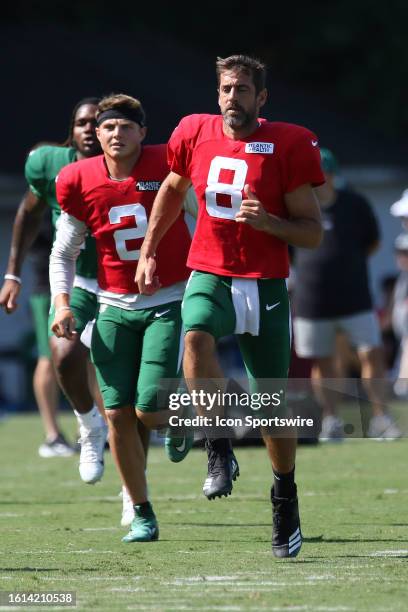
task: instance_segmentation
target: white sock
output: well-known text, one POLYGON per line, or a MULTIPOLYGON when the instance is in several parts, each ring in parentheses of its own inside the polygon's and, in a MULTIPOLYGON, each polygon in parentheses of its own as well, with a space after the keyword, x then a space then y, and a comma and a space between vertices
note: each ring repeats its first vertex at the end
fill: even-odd
POLYGON ((89 430, 101 427, 101 421, 102 417, 99 412, 98 408, 94 405, 91 410, 87 413, 78 413, 75 409, 74 412, 78 420, 79 425, 89 430))

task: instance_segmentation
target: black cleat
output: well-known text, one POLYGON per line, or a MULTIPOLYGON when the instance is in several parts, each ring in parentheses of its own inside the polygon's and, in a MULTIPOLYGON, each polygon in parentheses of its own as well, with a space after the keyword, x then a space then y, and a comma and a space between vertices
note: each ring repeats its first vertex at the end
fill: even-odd
POLYGON ((208 456, 208 473, 203 488, 204 495, 210 500, 220 497, 230 495, 233 487, 232 483, 239 475, 239 468, 238 463, 232 449, 230 440, 224 439, 218 439, 214 440, 206 440, 205 444, 208 456))
POLYGON ((293 497, 290 499, 274 497, 274 490, 272 486, 271 493, 271 498, 273 513, 272 550, 275 557, 282 558, 292 558, 297 556, 302 545, 302 537, 298 506, 298 501, 296 489, 293 497))

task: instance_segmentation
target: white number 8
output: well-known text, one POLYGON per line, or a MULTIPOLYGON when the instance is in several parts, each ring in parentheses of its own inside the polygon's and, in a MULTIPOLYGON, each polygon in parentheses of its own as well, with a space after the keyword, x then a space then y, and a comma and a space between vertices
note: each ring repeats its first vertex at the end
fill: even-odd
POLYGON ((244 189, 248 168, 247 161, 240 159, 217 156, 212 160, 209 171, 207 187, 205 192, 206 198, 206 209, 209 215, 215 217, 234 220, 236 214, 239 210, 242 200, 242 190, 244 189), (224 183, 219 182, 221 170, 230 170, 234 171, 234 175, 232 184, 224 183), (231 207, 225 207, 217 204, 217 194, 225 194, 231 196, 231 207))
POLYGON ((121 260, 138 260, 140 256, 140 249, 128 250, 126 246, 126 241, 144 237, 146 233, 148 223, 145 209, 140 203, 131 204, 116 206, 112 207, 109 212, 109 219, 111 224, 116 224, 120 223, 123 217, 129 217, 133 216, 135 220, 136 226, 128 229, 122 229, 118 230, 113 233, 116 248, 118 255, 121 260))

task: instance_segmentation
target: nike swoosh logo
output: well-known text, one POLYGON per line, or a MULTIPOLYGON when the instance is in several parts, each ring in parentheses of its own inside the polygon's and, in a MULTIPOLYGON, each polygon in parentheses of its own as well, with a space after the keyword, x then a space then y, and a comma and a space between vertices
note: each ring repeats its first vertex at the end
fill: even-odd
POLYGON ((181 453, 184 452, 186 445, 186 441, 184 437, 181 445, 175 447, 177 451, 181 453))
POLYGON ((169 311, 170 313, 170 309, 164 311, 159 313, 160 312, 156 312, 154 315, 154 318, 159 318, 168 313, 169 311))
POLYGON ((267 304, 266 306, 266 310, 269 311, 273 309, 279 305, 280 303, 280 301, 274 304, 270 305, 267 304))
POLYGON ((311 142, 313 147, 316 147, 318 145, 318 141, 312 140, 311 142))

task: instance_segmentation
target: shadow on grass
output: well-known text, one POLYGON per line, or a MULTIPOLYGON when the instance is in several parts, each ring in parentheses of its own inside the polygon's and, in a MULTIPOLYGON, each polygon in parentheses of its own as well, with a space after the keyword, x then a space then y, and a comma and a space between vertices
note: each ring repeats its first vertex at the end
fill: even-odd
MULTIPOLYGON (((102 500, 98 498, 94 500, 88 499, 85 501, 81 498, 78 499, 54 500, 51 501, 48 499, 42 501, 40 500, 30 500, 29 505, 49 506, 58 505, 75 505, 87 503, 109 504, 118 504, 119 500, 102 500)), ((9 506, 11 505, 20 506, 22 505, 27 506, 27 500, 2 500, 0 502, 0 506, 9 506)))
POLYGON ((311 537, 307 537, 303 536, 303 541, 310 543, 353 543, 357 544, 362 543, 391 542, 402 543, 408 542, 408 540, 404 539, 382 538, 334 538, 326 537, 322 534, 317 536, 311 537))
MULTIPOLYGON (((160 542, 172 543, 181 542, 187 542, 193 545, 198 542, 219 543, 223 541, 218 538, 195 538, 183 539, 179 538, 173 539, 166 539, 160 538, 160 542)), ((271 545, 271 541, 270 537, 265 539, 261 538, 255 538, 239 539, 227 537, 227 541, 231 543, 241 543, 245 544, 252 543, 264 543, 270 546, 271 545)), ((322 536, 315 538, 303 538, 303 542, 308 544, 312 543, 325 542, 322 540, 322 536)))
MULTIPOLYGON (((211 523, 183 522, 183 526, 199 527, 208 528, 231 528, 252 527, 257 528, 262 527, 270 529, 272 528, 272 523, 211 523)), ((307 537, 303 536, 303 541, 309 543, 326 541, 323 535, 319 535, 312 537, 307 537)), ((161 524, 166 525, 174 526, 174 522, 167 522, 161 521, 161 524)))
MULTIPOLYGON (((207 528, 216 527, 214 528, 222 527, 220 528, 229 527, 229 528, 236 527, 267 527, 271 528, 271 522, 266 524, 258 523, 207 523, 185 522, 183 521, 182 526, 201 527, 207 528)), ((160 521, 160 524, 174 526, 174 522, 168 522, 160 521)))
MULTIPOLYGON (((35 572, 33 573, 40 572, 61 572, 66 573, 66 568, 60 568, 56 567, 50 568, 25 567, 0 567, 0 572, 35 572)), ((95 572, 99 570, 96 568, 81 568, 80 572, 95 572)), ((67 576, 67 580, 70 578, 67 576)))
MULTIPOLYGON (((394 543, 403 544, 408 542, 408 539, 382 538, 334 538, 326 537, 322 534, 310 537, 303 536, 303 542, 307 544, 343 544, 352 543, 357 545, 367 543, 394 543)), ((183 523, 184 526, 211 528, 218 527, 222 528, 241 527, 263 527, 271 529, 271 524, 253 523, 246 524, 210 523, 183 523)), ((208 538, 202 539, 194 538, 189 540, 183 540, 177 539, 177 541, 202 542, 218 542, 221 540, 208 538)), ((228 538, 228 541, 236 543, 240 542, 243 543, 254 540, 252 538, 244 539, 238 539, 228 538)), ((270 542, 270 538, 266 539, 257 539, 256 542, 270 542)), ((174 525, 171 523, 165 523, 163 524, 174 525)), ((394 557, 398 558, 397 555, 391 555, 394 557)), ((408 557, 408 554, 402 557, 408 557)))
POLYGON ((399 538, 400 539, 390 538, 328 538, 322 537, 321 542, 324 543, 352 543, 356 544, 365 543, 384 543, 391 542, 403 544, 408 542, 408 540, 399 538))
POLYGON ((40 568, 30 567, 16 568, 4 567, 0 567, 0 571, 3 572, 35 572, 33 573, 40 572, 49 572, 62 571, 58 568, 40 568))

